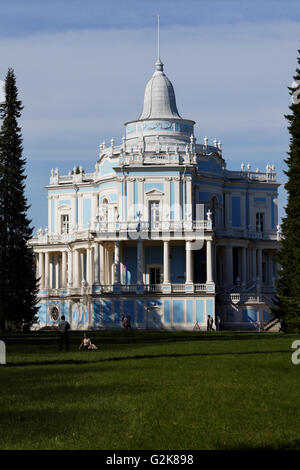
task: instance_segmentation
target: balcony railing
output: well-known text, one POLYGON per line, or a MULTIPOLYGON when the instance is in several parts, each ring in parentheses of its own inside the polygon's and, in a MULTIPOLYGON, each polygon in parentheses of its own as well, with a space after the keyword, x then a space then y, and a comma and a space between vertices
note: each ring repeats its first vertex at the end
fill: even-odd
POLYGON ((191 230, 195 231, 204 230, 212 230, 212 221, 208 220, 180 220, 176 221, 174 220, 170 221, 160 221, 153 223, 146 221, 132 221, 104 222, 102 221, 97 224, 96 232, 127 232, 156 232, 171 231, 171 232, 191 230))
MULTIPOLYGON (((186 293, 186 286, 183 282, 182 284, 169 284, 170 289, 165 292, 163 284, 147 284, 139 285, 135 284, 129 285, 125 285, 121 284, 117 285, 104 285, 98 287, 97 292, 104 294, 135 294, 142 291, 145 293, 157 293, 162 294, 164 293, 169 294, 170 292, 175 293, 186 293)), ((53 297, 64 295, 79 295, 92 294, 93 288, 92 286, 84 286, 86 287, 52 288, 44 288, 40 290, 40 296, 55 296, 53 297)), ((210 288, 205 284, 193 284, 194 292, 201 293, 212 292, 210 288)))

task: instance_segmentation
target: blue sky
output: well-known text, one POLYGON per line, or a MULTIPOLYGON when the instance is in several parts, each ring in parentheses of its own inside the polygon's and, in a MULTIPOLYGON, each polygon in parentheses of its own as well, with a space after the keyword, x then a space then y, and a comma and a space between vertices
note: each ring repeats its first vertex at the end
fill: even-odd
MULTIPOLYGON (((223 143, 223 153, 229 169, 239 169, 242 162, 252 164, 252 168, 264 170, 267 163, 275 164, 280 182, 284 183, 283 168, 290 140, 284 115, 288 111, 290 99, 287 87, 291 85, 297 62, 297 51, 300 47, 300 1, 251 0, 225 1, 205 0, 165 1, 129 0, 105 2, 101 0, 0 1, 1 20, 0 41, 0 80, 4 80, 8 67, 15 69, 19 91, 24 107, 21 123, 24 141, 24 155, 27 159, 27 198, 31 205, 30 216, 36 229, 47 225, 47 203, 45 186, 48 182, 51 168, 59 167, 61 174, 66 174, 76 165, 82 165, 86 171, 93 171, 97 159, 99 144, 114 137, 118 144, 124 132, 124 122, 137 118, 141 110, 145 84, 152 74, 156 55, 156 15, 161 16, 161 55, 167 75, 174 85, 179 112, 182 116, 196 121, 196 136, 199 143, 206 134, 211 142, 216 137, 223 143)), ((284 214, 285 194, 280 188, 280 216, 284 214)))

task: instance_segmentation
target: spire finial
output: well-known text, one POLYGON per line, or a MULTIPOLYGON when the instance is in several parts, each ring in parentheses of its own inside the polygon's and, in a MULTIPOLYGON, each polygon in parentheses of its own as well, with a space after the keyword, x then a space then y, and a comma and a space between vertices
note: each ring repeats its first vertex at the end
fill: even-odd
POLYGON ((158 23, 157 26, 158 29, 157 30, 158 38, 157 36, 158 44, 157 42, 158 52, 157 59, 159 62, 160 58, 160 15, 158 15, 157 18, 158 23))
POLYGON ((160 15, 157 15, 157 60, 155 66, 157 67, 155 67, 157 71, 163 71, 163 63, 161 62, 160 55, 160 15))

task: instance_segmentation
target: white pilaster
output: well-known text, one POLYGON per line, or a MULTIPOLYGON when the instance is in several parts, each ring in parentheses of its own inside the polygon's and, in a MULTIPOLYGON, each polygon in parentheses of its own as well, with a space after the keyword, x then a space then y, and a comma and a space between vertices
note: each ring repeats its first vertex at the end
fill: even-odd
POLYGON ((120 284, 120 241, 115 241, 114 246, 114 283, 116 284, 120 284))
POLYGON ((180 183, 179 178, 175 178, 174 181, 174 215, 175 221, 177 221, 181 220, 181 213, 180 208, 181 210, 180 201, 180 183))
POLYGON ((186 221, 187 220, 192 220, 192 178, 190 177, 186 177, 186 206, 184 212, 186 221))

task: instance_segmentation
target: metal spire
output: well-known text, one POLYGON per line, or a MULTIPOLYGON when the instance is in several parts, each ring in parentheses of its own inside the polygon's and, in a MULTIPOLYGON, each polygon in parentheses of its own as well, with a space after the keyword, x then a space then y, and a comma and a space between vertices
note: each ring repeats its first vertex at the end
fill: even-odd
POLYGON ((157 19, 157 60, 155 66, 156 70, 159 71, 163 71, 163 63, 161 62, 160 55, 160 17, 158 14, 157 19))
POLYGON ((157 28, 158 28, 157 32, 158 36, 158 41, 157 45, 158 49, 158 53, 157 60, 160 60, 160 17, 158 14, 157 18, 158 22, 157 28))

